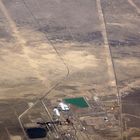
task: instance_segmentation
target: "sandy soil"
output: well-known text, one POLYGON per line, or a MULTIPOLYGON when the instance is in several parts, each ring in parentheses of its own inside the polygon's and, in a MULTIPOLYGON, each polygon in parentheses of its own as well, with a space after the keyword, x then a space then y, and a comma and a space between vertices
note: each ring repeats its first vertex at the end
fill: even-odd
MULTIPOLYGON (((79 0, 75 1, 49 0, 43 0, 39 1, 35 0, 29 0, 24 2, 20 0, 0 0, 0 57, 0 105, 0 114, 4 114, 0 116, 0 139, 3 140, 7 138, 7 132, 16 137, 23 135, 16 117, 28 108, 30 103, 34 102, 38 98, 45 94, 50 88, 61 81, 67 75, 67 69, 61 59, 63 58, 70 71, 69 77, 50 93, 47 99, 51 100, 56 99, 61 99, 65 97, 85 96, 92 99, 94 95, 102 96, 117 95, 116 88, 111 85, 112 79, 110 75, 110 70, 108 61, 108 53, 105 45, 103 31, 96 4, 96 0, 79 0), (59 57, 54 48, 55 46, 62 58, 59 57)), ((117 78, 118 87, 123 96, 135 89, 139 87, 140 83, 139 77, 140 65, 139 59, 140 55, 140 51, 139 47, 140 41, 140 31, 139 27, 140 23, 139 16, 139 6, 140 4, 138 0, 118 0, 102 0, 101 4, 106 21, 106 25, 109 44, 110 45, 115 67, 117 78)), ((131 130, 132 123, 134 126, 136 120, 131 119, 131 124, 127 123, 131 130)), ((126 113, 128 106, 123 106, 124 108, 123 113, 126 113)), ((133 134, 133 136, 138 137, 133 134)))

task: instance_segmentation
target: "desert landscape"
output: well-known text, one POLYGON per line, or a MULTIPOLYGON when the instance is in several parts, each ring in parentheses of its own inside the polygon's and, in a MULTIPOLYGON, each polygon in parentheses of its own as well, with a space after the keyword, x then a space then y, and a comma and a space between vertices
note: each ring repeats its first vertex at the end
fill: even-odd
POLYGON ((140 140, 140 113, 139 109, 140 105, 140 31, 140 0, 70 0, 16 0, 0 0, 0 91, 0 140, 31 140, 26 132, 25 125, 39 122, 51 122, 59 119, 62 124, 53 125, 53 130, 48 132, 47 136, 43 138, 38 138, 37 140, 103 140, 140 140), (57 107, 60 102, 64 102, 67 99, 81 98, 82 97, 87 104, 87 107, 81 107, 72 103, 68 104, 70 111, 60 111, 61 116, 56 119, 53 110, 57 107), (69 117, 73 124, 68 125, 64 123, 69 117))

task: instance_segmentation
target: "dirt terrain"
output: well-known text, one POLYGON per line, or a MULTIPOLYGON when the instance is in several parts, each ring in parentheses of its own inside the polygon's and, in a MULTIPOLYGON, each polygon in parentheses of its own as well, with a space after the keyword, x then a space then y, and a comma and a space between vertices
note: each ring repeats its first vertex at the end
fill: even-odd
MULTIPOLYGON (((140 0, 70 0, 72 1, 54 0, 0 0, 0 76, 0 140, 21 140, 25 139, 24 135, 19 122, 18 117, 38 99, 47 93, 52 88, 54 89, 44 99, 52 103, 48 108, 51 109, 57 101, 67 97, 75 97, 84 96, 92 103, 93 97, 98 96, 104 107, 108 109, 108 104, 111 104, 111 106, 119 100, 119 109, 115 112, 109 113, 111 123, 111 128, 107 127, 106 131, 96 130, 90 126, 88 128, 89 139, 102 140, 129 140, 140 139, 140 125, 139 121, 140 117, 139 109, 140 103, 140 96, 139 92, 140 80, 139 78, 140 74, 140 27, 140 0), (115 80, 113 67, 115 70, 117 81, 115 80), (113 60, 113 66, 110 54, 110 47, 113 60), (119 94, 116 89, 117 85, 119 94), (53 87, 58 84, 56 88, 53 87)), ((38 112, 35 117, 39 117, 44 113, 35 108, 30 110, 23 117, 30 119, 31 121, 36 119, 31 112, 38 112)), ((77 134, 80 140, 82 140, 81 134, 77 134)), ((83 137, 86 135, 82 133, 83 137)))

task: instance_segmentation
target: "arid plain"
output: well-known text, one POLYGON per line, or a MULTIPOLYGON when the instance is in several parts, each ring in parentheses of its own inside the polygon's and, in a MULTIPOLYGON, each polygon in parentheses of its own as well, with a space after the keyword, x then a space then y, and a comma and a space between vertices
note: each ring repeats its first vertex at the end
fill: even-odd
MULTIPOLYGON (((140 0, 70 0, 72 1, 55 0, 0 0, 0 140, 21 140, 25 139, 19 122, 18 117, 37 100, 46 94, 45 99, 53 103, 57 100, 67 97, 76 97, 83 96, 90 100, 95 96, 98 96, 101 100, 102 104, 107 108, 106 102, 119 103, 117 111, 112 113, 116 116, 114 125, 110 119, 111 124, 110 128, 105 129, 106 134, 100 132, 100 130, 96 131, 92 130, 94 135, 89 136, 90 139, 101 140, 140 140, 140 109, 139 111, 140 103, 140 59, 140 4, 140 0), (48 94, 46 93, 52 89, 48 94), (56 84, 57 86, 53 88, 56 84)), ((78 140, 83 140, 80 136, 78 140)), ((30 116, 32 121, 32 116, 30 116)))

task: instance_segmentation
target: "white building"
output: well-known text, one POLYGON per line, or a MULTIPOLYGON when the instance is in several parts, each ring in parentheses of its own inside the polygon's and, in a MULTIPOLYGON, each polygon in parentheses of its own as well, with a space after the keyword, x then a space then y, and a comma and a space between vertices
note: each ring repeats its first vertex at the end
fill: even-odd
POLYGON ((56 108, 54 108, 53 111, 54 112, 56 116, 60 117, 60 113, 58 109, 56 108))
POLYGON ((69 109, 70 109, 68 105, 67 105, 62 102, 60 102, 58 106, 58 108, 59 108, 63 111, 69 111, 69 109))

